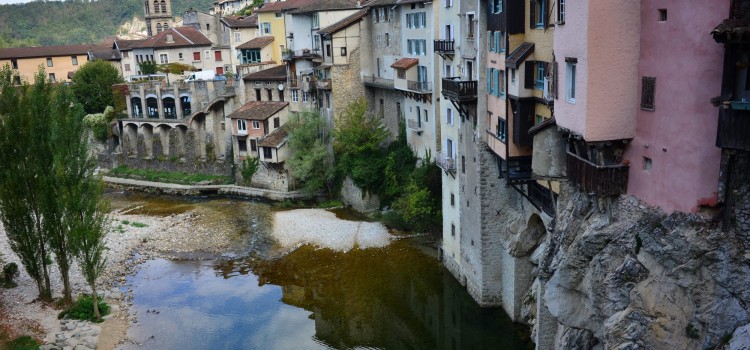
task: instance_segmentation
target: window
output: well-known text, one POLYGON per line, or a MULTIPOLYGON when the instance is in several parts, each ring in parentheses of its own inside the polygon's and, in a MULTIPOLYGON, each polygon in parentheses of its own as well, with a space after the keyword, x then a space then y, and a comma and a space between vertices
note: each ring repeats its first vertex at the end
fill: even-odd
POLYGON ((496 85, 494 81, 493 82, 495 68, 487 68, 487 88, 488 94, 493 95, 495 95, 495 89, 496 85))
POLYGON ((532 0, 530 18, 530 24, 531 28, 546 28, 546 4, 548 0, 532 0))
POLYGON ((253 152, 257 152, 257 140, 255 139, 251 139, 250 141, 251 151, 253 152))
POLYGON ((390 47, 391 45, 391 40, 390 33, 385 33, 385 45, 386 47, 390 47))
POLYGON ((379 99, 379 108, 378 113, 380 117, 380 118, 384 118, 384 99, 379 99))
POLYGON ((242 153, 246 153, 247 151, 247 140, 243 138, 244 139, 238 139, 238 144, 239 152, 242 153))
POLYGON ((264 159, 271 159, 273 158, 272 153, 272 149, 269 147, 263 147, 263 155, 264 159))
POLYGON ((241 33, 239 32, 234 32, 234 41, 237 42, 241 42, 241 33))
POLYGON ((426 22, 426 12, 421 12, 419 15, 419 16, 421 19, 421 26, 422 28, 426 28, 427 27, 426 22))
POLYGON ((318 13, 314 13, 312 17, 312 28, 319 28, 319 15, 318 13))
POLYGON ((495 40, 496 44, 495 45, 498 52, 505 52, 505 41, 504 37, 505 33, 497 31, 498 32, 494 32, 495 40))
POLYGON ((474 25, 474 21, 475 17, 473 13, 469 13, 471 14, 467 14, 467 38, 469 39, 473 39, 475 35, 474 25))
POLYGON ((426 109, 424 109, 424 120, 425 122, 429 122, 428 114, 428 110, 426 109))
POLYGON ((299 102, 299 90, 291 90, 292 102, 299 102))
POLYGON ((499 117, 498 117, 497 121, 498 121, 497 125, 496 134, 498 138, 501 142, 506 143, 507 141, 507 124, 505 120, 499 117))
POLYGON ((127 72, 129 72, 131 70, 130 65, 131 64, 125 64, 124 66, 124 70, 127 72))
POLYGON ((499 97, 504 97, 505 95, 505 72, 502 70, 497 70, 495 71, 496 75, 496 82, 498 85, 496 89, 498 98, 499 97))
POLYGON ((201 60, 200 53, 201 52, 193 52, 193 61, 195 62, 199 62, 201 60))
POLYGON ((237 128, 240 133, 245 133, 247 132, 247 128, 246 121, 242 119, 238 119, 237 122, 237 128))
POLYGON ((453 111, 451 108, 447 108, 446 113, 446 124, 450 125, 454 125, 454 118, 453 111))
POLYGON ((650 111, 654 111, 655 107, 655 85, 656 77, 642 77, 641 105, 641 109, 650 111))
POLYGON ((511 83, 515 84, 516 82, 516 69, 511 69, 511 83))
POLYGON ((412 20, 413 14, 406 14, 406 27, 408 28, 412 28, 413 26, 413 18, 412 20))
POLYGON ((405 79, 405 70, 403 69, 397 69, 397 77, 400 79, 405 79))
POLYGON ((454 237, 455 237, 455 225, 453 224, 451 224, 451 236, 454 237))
POLYGON ((160 60, 160 64, 167 64, 168 62, 168 56, 165 52, 165 54, 160 54, 159 56, 160 60))
POLYGON ((444 0, 444 7, 448 8, 453 6, 453 0, 444 0))
POLYGON ((450 198, 450 202, 451 206, 455 206, 455 195, 452 193, 451 192, 450 198))
POLYGON ((209 50, 205 50, 204 53, 204 58, 206 59, 210 59, 210 52, 209 50))
POLYGON ((240 55, 240 60, 242 64, 259 63, 261 62, 261 58, 260 49, 250 49, 248 50, 241 50, 240 55))
POLYGON ((544 122, 544 117, 540 115, 536 115, 535 120, 535 125, 538 125, 544 122))
POLYGON ((308 102, 309 98, 309 93, 305 91, 303 91, 302 94, 302 101, 303 103, 308 102))
POLYGON ((255 101, 260 101, 262 100, 261 89, 256 88, 255 91, 255 101))
POLYGON ((167 9, 166 2, 163 0, 161 2, 161 12, 163 13, 167 13, 167 9))
POLYGON ((565 22, 566 1, 567 0, 557 0, 557 6, 558 10, 557 17, 557 24, 564 24, 565 22))
POLYGON ((13 84, 16 85, 21 85, 21 77, 17 75, 13 77, 13 84))
POLYGON ((257 129, 256 130, 260 129, 260 121, 255 120, 253 121, 252 122, 253 129, 257 129))
POLYGON ((340 55, 343 56, 347 56, 347 48, 345 47, 341 47, 340 50, 340 55))
POLYGON ((47 57, 49 58, 46 58, 47 67, 53 67, 53 61, 51 57, 47 57))
POLYGON ((18 69, 18 64, 16 59, 11 59, 11 68, 14 69, 18 69))
POLYGON ((541 61, 537 61, 536 64, 535 85, 535 89, 539 90, 543 90, 544 86, 544 80, 546 68, 546 62, 541 61))
POLYGON ((222 52, 220 51, 214 51, 215 59, 215 61, 222 61, 222 52))
POLYGON ((49 73, 49 78, 50 82, 56 82, 56 80, 55 73, 49 73))
POLYGON ((379 22, 383 22, 386 21, 385 13, 385 9, 381 7, 381 8, 378 9, 378 20, 379 22))
POLYGON ((577 60, 573 58, 566 58, 566 100, 571 103, 575 103, 576 76, 577 60))
POLYGON ((183 60, 183 53, 178 53, 178 56, 179 60, 183 60))
POLYGON ((652 168, 652 159, 647 157, 643 157, 643 170, 646 171, 650 171, 652 168))
POLYGON ((276 18, 280 18, 282 17, 282 13, 281 12, 277 12, 276 14, 275 12, 275 16, 276 18))
POLYGON ((273 101, 273 93, 272 95, 273 90, 271 89, 266 89, 267 93, 268 101, 273 101))
POLYGON ((78 65, 78 63, 77 56, 71 56, 71 59, 72 65, 78 65))
POLYGON ((224 68, 222 67, 217 67, 216 70, 216 74, 219 75, 223 75, 224 73, 224 68))
POLYGON ((502 12, 502 8, 503 2, 502 0, 490 0, 491 12, 495 14, 498 14, 502 12))
POLYGON ((390 7, 388 11, 389 11, 389 17, 388 15, 389 21, 393 21, 394 20, 396 16, 395 15, 395 7, 390 7))
POLYGON ((206 24, 206 31, 209 32, 210 30, 210 24, 206 24))
POLYGON ((270 22, 264 22, 262 23, 261 24, 261 32, 264 34, 271 34, 271 26, 270 22))
POLYGON ((659 17, 659 21, 663 22, 666 21, 667 21, 667 9, 659 9, 658 11, 659 17))
POLYGON ((378 16, 377 11, 372 11, 372 19, 374 23, 377 23, 378 21, 378 16))
POLYGON ((280 126, 280 119, 279 117, 275 117, 273 120, 273 127, 275 128, 279 128, 280 126))
POLYGON ((156 27, 157 33, 163 32, 162 31, 162 27, 161 23, 157 23, 156 27))

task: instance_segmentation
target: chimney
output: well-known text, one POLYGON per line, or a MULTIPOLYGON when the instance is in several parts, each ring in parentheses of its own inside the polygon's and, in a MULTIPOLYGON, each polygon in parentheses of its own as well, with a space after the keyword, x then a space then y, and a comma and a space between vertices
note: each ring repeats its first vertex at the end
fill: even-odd
POLYGON ((167 39, 167 43, 174 43, 173 36, 173 34, 171 33, 169 33, 166 35, 167 39))

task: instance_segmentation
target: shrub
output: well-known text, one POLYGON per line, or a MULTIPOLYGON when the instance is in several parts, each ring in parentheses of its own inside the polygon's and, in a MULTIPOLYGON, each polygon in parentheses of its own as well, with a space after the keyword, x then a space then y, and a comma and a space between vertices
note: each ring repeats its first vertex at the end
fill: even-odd
POLYGON ((242 163, 240 172, 243 178, 245 184, 249 186, 251 184, 253 175, 256 173, 259 167, 259 158, 247 157, 242 163))
POLYGON ((698 329, 691 323, 690 323, 686 326, 685 330, 687 337, 691 338, 692 339, 699 339, 700 335, 698 329))
MULTIPOLYGON (((66 318, 70 319, 83 320, 94 322, 101 322, 101 320, 96 320, 93 308, 93 298, 88 295, 81 295, 76 302, 67 309, 58 314, 58 319, 66 318)), ((109 314, 111 308, 103 301, 99 301, 99 309, 102 316, 109 314)))
POLYGON ((12 350, 36 350, 40 348, 40 344, 33 338, 29 336, 21 336, 10 342, 6 344, 7 349, 12 350))
POLYGON ((6 282, 7 283, 13 283, 13 281, 18 275, 19 277, 19 270, 17 264, 16 264, 12 262, 7 264, 3 267, 3 278, 6 282))

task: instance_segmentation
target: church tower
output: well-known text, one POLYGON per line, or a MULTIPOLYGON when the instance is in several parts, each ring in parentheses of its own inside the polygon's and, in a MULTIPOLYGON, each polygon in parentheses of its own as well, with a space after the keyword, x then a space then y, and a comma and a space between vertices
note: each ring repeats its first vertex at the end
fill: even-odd
POLYGON ((144 0, 144 12, 147 29, 147 33, 149 37, 169 28, 173 25, 171 4, 171 0, 144 0))

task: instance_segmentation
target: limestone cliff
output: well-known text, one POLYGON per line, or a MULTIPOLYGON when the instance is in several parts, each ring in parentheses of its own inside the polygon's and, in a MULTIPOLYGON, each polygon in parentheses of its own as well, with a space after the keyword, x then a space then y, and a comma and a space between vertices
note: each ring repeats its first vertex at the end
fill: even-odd
MULTIPOLYGON (((635 198, 626 196, 609 200, 592 198, 565 184, 560 194, 555 222, 532 260, 539 265, 537 279, 525 302, 526 306, 522 316, 534 327, 538 326, 536 311, 539 298, 559 324, 554 347, 566 349, 586 349, 603 347, 609 349, 702 349, 727 344, 735 330, 750 323, 750 252, 748 243, 738 229, 721 230, 721 222, 694 214, 679 213, 667 214, 643 205, 635 198)), ((742 336, 738 335, 731 343, 736 344, 742 336)), ((747 335, 747 329, 737 331, 747 335)))

